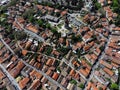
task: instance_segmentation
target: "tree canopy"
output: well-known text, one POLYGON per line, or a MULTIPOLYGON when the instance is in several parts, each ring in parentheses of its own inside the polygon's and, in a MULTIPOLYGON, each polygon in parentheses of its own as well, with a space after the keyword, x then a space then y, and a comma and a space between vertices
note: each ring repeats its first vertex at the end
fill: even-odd
POLYGON ((111 89, 114 90, 119 90, 119 86, 115 83, 112 83, 111 85, 111 89))

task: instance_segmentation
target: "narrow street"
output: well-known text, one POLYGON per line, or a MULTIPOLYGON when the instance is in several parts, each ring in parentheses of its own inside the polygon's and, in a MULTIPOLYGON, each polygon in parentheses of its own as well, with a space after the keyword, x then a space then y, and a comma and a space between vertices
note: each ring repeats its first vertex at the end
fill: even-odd
POLYGON ((13 85, 15 86, 16 90, 21 90, 18 84, 15 80, 4 67, 0 64, 0 67, 3 71, 7 77, 8 77, 12 84, 13 85))
POLYGON ((13 51, 6 43, 1 37, 0 39, 7 48, 11 51, 14 56, 15 54, 13 51))
POLYGON ((36 39, 41 42, 44 42, 44 39, 38 35, 26 29, 22 26, 21 25, 17 20, 15 17, 15 20, 17 23, 24 31, 25 32, 30 35, 32 35, 30 36, 36 39))
POLYGON ((46 78, 54 84, 61 88, 61 89, 66 90, 65 88, 56 81, 52 79, 52 78, 48 76, 43 72, 39 70, 38 70, 34 67, 30 65, 21 59, 20 59, 25 65, 35 70, 40 73, 44 76, 46 77, 44 78, 46 78))
MULTIPOLYGON (((60 84, 56 81, 52 79, 52 78, 48 76, 42 71, 38 70, 34 67, 30 65, 21 59, 20 59, 25 65, 37 71, 47 78, 50 82, 51 80, 51 82, 64 90, 66 89, 60 84)), ((1 38, 2 41, 5 46, 14 54, 14 51, 7 45, 5 41, 1 38)), ((3 68, 1 64, 0 67, 2 67, 3 70, 7 72, 7 75, 9 75, 9 74, 5 68, 4 67, 3 68)), ((12 77, 12 80, 16 81, 15 80, 12 76, 9 76, 11 78, 12 77)), ((16 84, 17 84, 18 83, 16 83, 16 84)), ((19 90, 20 90, 20 89, 19 88, 19 90)), ((14 83, 15 83, 15 82, 14 82, 14 83)))
POLYGON ((110 34, 108 38, 108 39, 105 45, 104 52, 103 50, 101 54, 98 58, 98 60, 95 64, 95 65, 92 66, 92 69, 90 74, 86 82, 84 90, 86 90, 87 85, 90 81, 94 75, 94 72, 96 68, 97 68, 100 63, 100 60, 104 57, 105 53, 105 49, 106 50, 109 43, 110 38, 110 34))
MULTIPOLYGON (((71 63, 68 64, 65 59, 62 59, 62 63, 63 62, 73 69, 75 68, 71 65, 71 63)), ((78 74, 79 73, 82 78, 86 80, 85 76, 80 73, 79 71, 75 70, 78 74)))

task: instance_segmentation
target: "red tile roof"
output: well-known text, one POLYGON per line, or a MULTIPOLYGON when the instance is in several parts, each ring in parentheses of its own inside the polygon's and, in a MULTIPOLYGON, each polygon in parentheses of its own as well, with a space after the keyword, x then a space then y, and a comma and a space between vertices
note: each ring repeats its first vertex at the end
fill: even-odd
POLYGON ((3 79, 5 77, 4 73, 0 70, 0 79, 3 79))
POLYGON ((26 29, 27 29, 35 33, 38 33, 40 31, 36 28, 38 27, 33 26, 32 24, 28 24, 26 27, 26 29))
POLYGON ((70 76, 74 77, 76 72, 74 72, 76 71, 72 69, 69 74, 70 76))
POLYGON ((106 62, 107 61, 100 60, 100 64, 104 65, 105 66, 110 69, 112 69, 112 65, 106 62))
POLYGON ((102 69, 108 74, 111 76, 113 76, 114 73, 112 73, 114 72, 107 68, 102 69))
POLYGON ((48 59, 46 63, 46 65, 51 66, 53 64, 54 60, 52 59, 48 59))
POLYGON ((59 74, 55 72, 54 73, 52 77, 54 80, 57 80, 59 76, 59 74))
POLYGON ((26 84, 28 83, 30 79, 26 77, 22 79, 19 83, 19 85, 21 89, 25 88, 26 84))

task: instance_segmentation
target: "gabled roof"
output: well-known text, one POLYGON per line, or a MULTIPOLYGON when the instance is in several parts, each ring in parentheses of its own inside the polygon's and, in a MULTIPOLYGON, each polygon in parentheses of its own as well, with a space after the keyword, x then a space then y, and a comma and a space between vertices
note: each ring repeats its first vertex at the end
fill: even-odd
POLYGON ((55 71, 52 77, 54 80, 57 80, 59 76, 60 75, 56 72, 55 71))
POLYGON ((30 79, 26 77, 22 79, 19 83, 19 85, 21 89, 25 88, 26 84, 28 83, 30 79))
POLYGON ((105 66, 110 69, 112 69, 112 65, 106 62, 107 61, 100 60, 100 64, 104 65, 105 66))
POLYGON ((108 74, 108 75, 113 76, 114 73, 109 69, 107 68, 102 69, 108 74))

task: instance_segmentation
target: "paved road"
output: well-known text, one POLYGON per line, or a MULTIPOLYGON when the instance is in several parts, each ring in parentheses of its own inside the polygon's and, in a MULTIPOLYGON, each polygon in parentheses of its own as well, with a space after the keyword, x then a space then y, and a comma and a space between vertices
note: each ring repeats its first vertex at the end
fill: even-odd
POLYGON ((97 68, 100 63, 100 61, 105 55, 105 50, 106 50, 109 43, 110 38, 110 34, 106 42, 105 46, 104 51, 103 50, 101 54, 98 58, 98 60, 95 65, 93 65, 91 72, 88 79, 87 79, 84 90, 86 90, 86 88, 88 84, 94 75, 94 72, 96 68, 97 68))
POLYGON ((0 64, 0 67, 9 79, 11 81, 12 85, 14 85, 16 89, 17 90, 21 90, 18 84, 15 80, 4 67, 0 64))
MULTIPOLYGON (((34 67, 30 65, 21 59, 20 59, 25 65, 30 67, 30 68, 34 69, 40 73, 44 76, 50 81, 57 85, 59 87, 63 89, 64 90, 66 89, 56 81, 52 79, 52 78, 48 76, 43 72, 39 70, 38 70, 34 67)), ((14 51, 5 43, 3 39, 2 40, 1 38, 2 42, 4 42, 4 44, 14 55, 14 51)), ((5 70, 6 70, 4 67, 2 68, 5 70)), ((15 80, 13 78, 12 76, 12 80, 15 80)), ((7 73, 9 76, 8 72, 7 73)), ((11 79, 11 76, 10 77, 11 79)), ((15 82, 14 81, 14 83, 15 83, 15 82)), ((19 88, 19 90, 20 90, 20 89, 19 88)))
MULTIPOLYGON (((21 90, 18 84, 15 80, 4 67, 0 64, 0 67, 7 76, 12 83, 17 89, 17 90, 21 90)), ((0 39, 3 43, 12 53, 13 54, 15 54, 13 51, 6 43, 2 38, 1 34, 0 36, 0 39)))
POLYGON ((15 20, 17 23, 24 31, 25 32, 32 36, 34 38, 41 42, 41 41, 44 42, 44 39, 38 35, 34 33, 33 32, 26 29, 18 22, 16 18, 15 19, 15 20))
MULTIPOLYGON (((69 63, 65 61, 67 60, 64 58, 63 57, 62 62, 63 62, 67 64, 67 65, 73 69, 74 69, 74 68, 71 63, 70 61, 69 63)), ((46 56, 50 58, 52 58, 56 60, 60 61, 62 61, 56 58, 51 56, 47 56, 46 54, 40 53, 38 51, 38 54, 40 54, 44 56, 46 56)), ((81 75, 81 77, 85 79, 86 80, 85 76, 80 73, 79 71, 75 70, 75 71, 81 75)), ((36 52, 30 51, 28 52, 34 53, 36 52)))
POLYGON ((15 54, 12 49, 8 46, 4 40, 0 37, 0 39, 7 48, 11 51, 14 56, 15 54))
POLYGON ((66 61, 64 57, 62 60, 62 62, 63 62, 67 64, 67 65, 73 69, 78 73, 80 74, 80 76, 86 80, 85 76, 80 73, 79 71, 75 70, 71 63, 69 61, 69 65, 66 61))
POLYGON ((67 90, 65 88, 56 81, 52 79, 52 78, 48 76, 43 72, 30 65, 21 59, 20 59, 25 65, 35 70, 40 73, 44 76, 50 81, 57 85, 59 87, 63 89, 63 90, 67 90))
POLYGON ((81 24, 86 25, 87 25, 87 24, 80 20, 78 20, 75 16, 77 15, 74 13, 72 14, 68 13, 68 18, 70 21, 70 22, 79 27, 81 24))

